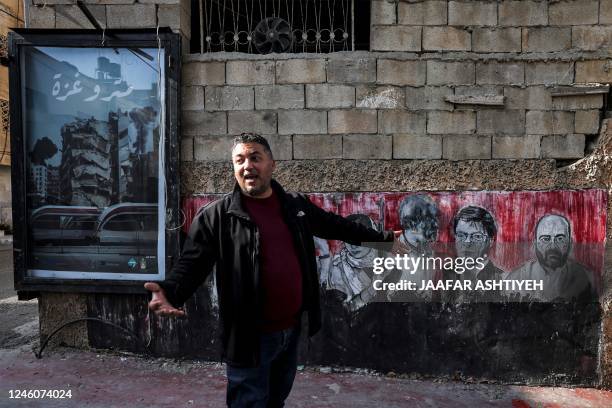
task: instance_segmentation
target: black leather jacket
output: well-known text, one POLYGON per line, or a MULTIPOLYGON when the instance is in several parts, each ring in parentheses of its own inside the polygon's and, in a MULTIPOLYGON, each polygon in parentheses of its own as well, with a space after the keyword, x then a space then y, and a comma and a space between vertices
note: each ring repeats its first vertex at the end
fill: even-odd
MULTIPOLYGON (((259 332, 262 302, 259 281, 259 234, 257 228, 241 205, 241 192, 237 183, 233 192, 206 206, 197 214, 191 226, 180 257, 165 281, 160 283, 169 301, 176 307, 181 306, 205 280, 215 265, 223 350, 223 359, 230 364, 245 366, 257 366, 259 362, 259 332)), ((319 290, 319 282, 313 236, 328 239, 340 240, 351 243, 393 241, 392 231, 380 232, 349 221, 342 217, 323 210, 312 203, 304 194, 286 193, 276 181, 272 179, 272 187, 279 197, 284 218, 292 234, 302 273, 303 302, 302 309, 308 313, 309 336, 314 335, 321 327, 321 317, 319 290)))

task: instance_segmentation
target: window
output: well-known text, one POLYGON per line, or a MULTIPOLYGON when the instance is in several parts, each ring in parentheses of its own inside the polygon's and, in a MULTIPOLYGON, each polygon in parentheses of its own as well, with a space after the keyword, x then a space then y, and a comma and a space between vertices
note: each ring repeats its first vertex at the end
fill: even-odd
POLYGON ((361 0, 192 0, 192 27, 191 52, 199 53, 226 51, 260 54, 279 53, 326 53, 338 51, 349 51, 369 48, 370 2, 361 0))

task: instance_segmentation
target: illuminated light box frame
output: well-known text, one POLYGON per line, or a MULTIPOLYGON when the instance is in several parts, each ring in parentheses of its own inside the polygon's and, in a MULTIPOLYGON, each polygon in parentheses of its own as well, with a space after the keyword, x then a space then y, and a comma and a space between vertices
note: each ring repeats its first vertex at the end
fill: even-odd
POLYGON ((34 295, 38 291, 143 292, 142 281, 163 280, 179 250, 179 157, 178 136, 180 65, 180 37, 169 30, 51 30, 19 29, 9 35, 12 165, 12 196, 13 200, 15 288, 23 299, 34 295))

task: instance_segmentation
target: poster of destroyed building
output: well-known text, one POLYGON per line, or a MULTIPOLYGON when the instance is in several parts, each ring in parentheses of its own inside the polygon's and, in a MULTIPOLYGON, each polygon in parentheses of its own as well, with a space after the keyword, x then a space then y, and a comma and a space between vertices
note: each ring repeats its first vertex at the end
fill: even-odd
MULTIPOLYGON (((321 289, 326 293, 326 304, 336 303, 349 313, 360 313, 372 302, 441 302, 445 303, 520 302, 593 302, 601 292, 606 236, 606 191, 596 189, 576 191, 527 191, 411 192, 309 193, 310 200, 322 208, 376 229, 402 231, 399 241, 402 247, 400 253, 421 261, 413 267, 393 267, 374 273, 374 258, 395 257, 398 252, 381 250, 375 246, 358 246, 315 238, 321 289), (544 289, 529 291, 522 287, 477 291, 477 281, 528 281, 542 280, 544 289), (373 284, 376 279, 389 283, 408 281, 416 283, 414 290, 393 289, 377 291, 373 284), (421 281, 460 283, 463 289, 469 280, 471 290, 444 290, 421 286, 421 281), (483 259, 482 265, 470 268, 459 258, 483 259)), ((187 216, 186 230, 200 207, 220 197, 213 194, 192 197, 185 201, 183 208, 187 216)), ((212 282, 208 282, 211 299, 216 299, 212 282)))
POLYGON ((44 278, 142 280, 163 278, 165 270, 165 207, 164 143, 165 49, 155 47, 131 48, 38 46, 23 46, 20 51, 21 117, 24 152, 27 239, 28 252, 26 277, 44 278))

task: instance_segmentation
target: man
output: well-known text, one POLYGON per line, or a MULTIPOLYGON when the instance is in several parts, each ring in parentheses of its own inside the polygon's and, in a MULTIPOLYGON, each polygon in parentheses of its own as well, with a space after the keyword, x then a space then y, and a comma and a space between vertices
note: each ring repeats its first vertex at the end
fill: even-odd
POLYGON ((569 221, 564 216, 548 214, 539 219, 536 228, 535 252, 537 259, 528 261, 510 275, 509 279, 520 280, 542 280, 544 290, 516 292, 529 300, 546 301, 591 300, 595 293, 594 286, 591 281, 593 275, 583 265, 569 258, 571 250, 571 229, 569 221))
POLYGON ((223 352, 223 358, 227 363, 227 404, 231 407, 282 407, 291 389, 296 372, 298 339, 302 312, 307 312, 310 337, 320 329, 319 282, 317 274, 313 236, 346 241, 351 243, 393 241, 393 232, 379 232, 320 209, 303 194, 288 193, 272 178, 275 162, 269 145, 265 138, 255 134, 243 134, 234 140, 232 159, 236 184, 233 192, 203 208, 194 218, 180 258, 165 282, 144 284, 153 294, 149 307, 158 314, 168 316, 184 316, 185 312, 179 308, 194 292, 215 265, 223 352))
MULTIPOLYGON (((435 203, 427 194, 412 194, 405 197, 400 203, 398 212, 399 220, 402 230, 396 249, 401 253, 415 258, 422 257, 429 257, 433 255, 432 244, 436 241, 438 232, 438 220, 439 210, 435 203)), ((419 289, 424 281, 435 281, 439 280, 438 271, 421 267, 414 270, 403 269, 393 274, 400 277, 396 279, 391 278, 390 281, 400 281, 404 280, 414 282, 419 289)), ((388 291, 388 300, 399 301, 430 301, 435 297, 431 290, 424 290, 418 289, 413 291, 388 291)))
MULTIPOLYGON (((497 230, 494 218, 486 209, 476 206, 467 206, 458 211, 453 220, 453 230, 455 237, 455 248, 457 257, 467 259, 485 258, 484 267, 480 269, 477 266, 464 272, 454 278, 459 278, 473 282, 473 289, 477 281, 498 280, 502 279, 504 272, 495 266, 488 256, 489 252, 497 234, 497 230)), ((463 291, 457 294, 456 301, 492 301, 499 300, 501 295, 500 291, 463 291)))

